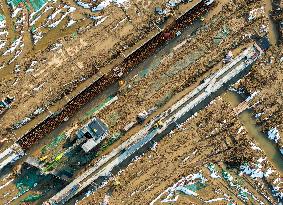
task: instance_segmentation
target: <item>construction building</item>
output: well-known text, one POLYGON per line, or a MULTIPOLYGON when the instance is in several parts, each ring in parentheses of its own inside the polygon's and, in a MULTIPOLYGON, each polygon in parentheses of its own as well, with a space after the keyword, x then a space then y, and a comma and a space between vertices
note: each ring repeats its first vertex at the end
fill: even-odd
POLYGON ((82 145, 82 149, 86 152, 88 152, 100 143, 104 139, 108 136, 108 129, 106 125, 99 119, 95 117, 89 121, 83 128, 79 129, 76 135, 78 139, 86 138, 88 140, 83 144, 82 145))

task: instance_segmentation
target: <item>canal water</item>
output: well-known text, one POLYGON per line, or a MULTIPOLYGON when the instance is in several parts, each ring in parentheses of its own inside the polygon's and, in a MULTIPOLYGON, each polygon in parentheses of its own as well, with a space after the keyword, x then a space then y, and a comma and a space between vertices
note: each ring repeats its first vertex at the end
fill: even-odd
POLYGON ((272 9, 272 0, 264 0, 265 6, 264 11, 265 9, 265 15, 268 17, 269 21, 269 30, 268 34, 270 41, 273 46, 277 44, 278 39, 278 35, 275 23, 273 21, 269 15, 269 14, 272 9))
MULTIPOLYGON (((256 120, 252 111, 253 110, 248 109, 239 114, 239 119, 247 131, 249 136, 255 140, 259 146, 265 153, 267 157, 269 160, 282 175, 283 173, 283 157, 277 145, 267 137, 267 135, 261 131, 261 127, 257 125, 256 124, 256 120)), ((235 107, 240 104, 243 100, 243 97, 239 94, 233 91, 227 91, 224 95, 224 99, 230 103, 231 103, 233 107, 235 107)))

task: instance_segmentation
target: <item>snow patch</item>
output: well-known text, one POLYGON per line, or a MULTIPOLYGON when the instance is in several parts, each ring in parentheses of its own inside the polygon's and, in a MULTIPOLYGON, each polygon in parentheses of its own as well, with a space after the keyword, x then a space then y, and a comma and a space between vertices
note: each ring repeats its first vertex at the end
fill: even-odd
POLYGON ((106 0, 100 3, 100 4, 95 7, 92 8, 93 13, 94 12, 97 12, 102 10, 106 8, 108 6, 109 6, 112 1, 113 0, 106 0))
POLYGON ((199 189, 201 189, 202 188, 197 188, 197 184, 199 184, 204 185, 207 180, 208 179, 204 178, 201 172, 198 173, 194 174, 191 174, 186 177, 184 177, 172 186, 168 188, 150 203, 150 205, 152 205, 157 201, 164 195, 165 195, 165 199, 164 199, 160 202, 176 202, 178 198, 179 194, 177 191, 182 192, 188 195, 197 196, 199 195, 195 192, 199 189))
POLYGON ((76 23, 76 21, 72 19, 68 22, 67 27, 69 27, 76 23))
POLYGON ((1 49, 5 48, 6 42, 2 42, 4 43, 0 43, 0 49, 1 49))
POLYGON ((75 2, 78 3, 76 4, 86 9, 90 9, 90 5, 86 3, 79 1, 75 2))
POLYGON ((250 145, 251 143, 251 147, 253 150, 257 150, 262 151, 260 150, 262 149, 257 146, 255 146, 257 145, 251 142, 250 145))
POLYGON ((257 91, 253 93, 248 97, 247 97, 245 101, 248 102, 254 98, 259 92, 257 91))
POLYGON ((195 192, 188 189, 184 187, 178 187, 177 186, 176 191, 179 191, 184 192, 182 193, 192 196, 190 195, 194 196, 198 196, 199 195, 195 192))
POLYGON ((19 7, 15 9, 12 15, 12 18, 15 18, 20 11, 22 11, 22 8, 19 7))
POLYGON ((95 26, 97 26, 102 23, 106 20, 108 16, 107 16, 105 17, 104 17, 100 20, 96 22, 95 26))
POLYGON ((255 116, 255 118, 259 118, 263 113, 264 115, 263 111, 262 113, 257 113, 255 116))
POLYGON ((20 37, 14 41, 10 48, 11 49, 9 49, 2 55, 6 55, 15 51, 17 47, 21 44, 22 40, 22 36, 20 37))
POLYGON ((2 21, 0 21, 0 29, 2 29, 6 28, 6 21, 4 20, 2 21))
POLYGON ((225 198, 216 198, 214 199, 210 199, 212 200, 205 201, 205 203, 213 203, 214 202, 226 200, 225 198))
POLYGON ((278 143, 278 141, 280 138, 279 132, 277 128, 276 127, 271 129, 270 129, 267 134, 268 134, 268 138, 273 141, 277 143, 278 143))
POLYGON ((0 186, 0 190, 7 186, 13 181, 15 180, 13 179, 10 180, 3 185, 0 186))

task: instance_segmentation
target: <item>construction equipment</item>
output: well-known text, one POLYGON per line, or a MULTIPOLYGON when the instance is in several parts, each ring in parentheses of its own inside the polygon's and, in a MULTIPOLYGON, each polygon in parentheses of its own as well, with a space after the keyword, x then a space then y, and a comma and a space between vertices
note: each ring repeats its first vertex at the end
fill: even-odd
POLYGON ((15 98, 13 97, 11 97, 7 96, 4 100, 0 101, 0 114, 2 114, 8 109, 12 106, 11 105, 15 98))
POLYGON ((149 115, 149 113, 145 111, 142 112, 137 115, 137 122, 141 124, 144 122, 149 115))
POLYGON ((154 128, 159 128, 163 127, 164 123, 160 120, 158 121, 154 124, 154 128))
POLYGON ((230 50, 223 60, 223 63, 226 64, 232 61, 233 55, 233 54, 230 50))
POLYGON ((60 153, 60 154, 56 156, 55 160, 56 162, 60 160, 64 155, 64 153, 60 153))
POLYGON ((125 86, 126 82, 125 80, 119 80, 119 87, 121 87, 125 86))
POLYGON ((114 178, 113 186, 114 185, 116 187, 121 185, 120 181, 116 178, 114 178))
POLYGON ((41 156, 43 157, 39 158, 40 162, 42 162, 46 161, 46 160, 48 157, 48 155, 44 155, 46 156, 41 156))
POLYGON ((118 92, 121 93, 127 90, 126 81, 124 80, 119 80, 118 82, 119 88, 118 92))

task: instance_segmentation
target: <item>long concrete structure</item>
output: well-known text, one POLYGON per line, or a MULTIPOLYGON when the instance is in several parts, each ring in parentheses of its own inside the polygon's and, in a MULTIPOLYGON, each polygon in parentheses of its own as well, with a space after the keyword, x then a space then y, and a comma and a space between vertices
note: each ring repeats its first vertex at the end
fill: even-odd
POLYGON ((194 108, 215 93, 232 79, 251 65, 255 61, 259 58, 264 51, 256 44, 253 45, 245 50, 230 63, 214 74, 204 80, 205 81, 166 111, 152 119, 149 123, 146 124, 144 128, 123 143, 109 154, 101 158, 96 164, 81 175, 50 199, 46 204, 63 204, 102 176, 109 176, 113 169, 132 156, 157 136, 165 132, 166 130, 175 128, 176 122, 185 116, 189 112, 194 110, 194 108), (157 129, 154 125, 161 120, 164 122, 163 126, 157 129))
POLYGON ((25 154, 21 147, 16 143, 15 144, 5 150, 4 152, 0 153, 0 171, 6 166, 16 161, 21 158, 25 154))

